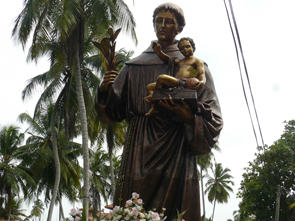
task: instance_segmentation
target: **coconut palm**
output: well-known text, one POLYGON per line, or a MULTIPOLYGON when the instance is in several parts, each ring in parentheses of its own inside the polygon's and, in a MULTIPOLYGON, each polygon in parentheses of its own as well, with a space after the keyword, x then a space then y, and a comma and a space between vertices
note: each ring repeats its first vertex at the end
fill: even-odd
POLYGON ((30 216, 35 217, 39 217, 39 221, 41 221, 41 216, 44 210, 44 206, 43 202, 39 199, 38 199, 34 201, 34 204, 32 209, 31 212, 30 216))
POLYGON ((11 212, 11 220, 22 220, 28 217, 24 214, 25 210, 26 209, 21 209, 22 207, 22 205, 24 201, 22 198, 15 197, 12 199, 11 212))
MULTIPOLYGON (((100 122, 100 134, 98 138, 98 143, 102 143, 106 142, 107 143, 110 166, 111 184, 112 196, 114 196, 115 190, 115 175, 113 161, 114 161, 113 156, 113 152, 117 150, 118 148, 122 147, 124 143, 124 139, 127 127, 127 124, 124 120, 123 122, 110 125, 106 125, 100 122)), ((95 69, 99 73, 103 73, 101 72, 105 69, 105 65, 102 65, 101 61, 104 61, 105 59, 99 52, 98 55, 95 55, 86 59, 88 65, 95 69)), ((122 62, 117 66, 118 72, 122 68, 124 63, 130 59, 134 53, 133 51, 126 51, 125 49, 121 49, 115 54, 119 56, 117 60, 122 62)), ((101 79, 104 76, 100 75, 101 79)))
POLYGON ((224 170, 221 164, 222 163, 215 163, 215 167, 211 166, 211 170, 213 174, 213 178, 209 175, 205 176, 209 179, 208 180, 206 184, 206 188, 205 193, 208 193, 208 199, 211 204, 214 200, 214 202, 212 218, 213 221, 216 202, 223 203, 227 203, 230 196, 229 195, 229 191, 233 193, 232 187, 231 189, 230 185, 234 185, 234 182, 230 180, 233 178, 230 174, 229 175, 230 169, 226 168, 224 170))
POLYGON ((23 194, 25 198, 30 196, 30 193, 35 184, 32 178, 28 173, 26 168, 19 164, 18 158, 16 155, 19 146, 22 142, 24 138, 24 134, 20 133, 19 128, 12 126, 7 127, 2 127, 0 131, 0 194, 2 198, 6 196, 7 206, 7 219, 10 220, 11 216, 11 210, 12 206, 13 194, 19 194, 21 188, 23 194))
MULTIPOLYGON (((52 114, 51 121, 51 136, 53 147, 54 159, 56 171, 55 187, 53 193, 52 201, 49 212, 53 207, 58 190, 60 173, 60 166, 57 148, 57 136, 54 129, 57 116, 56 115, 58 111, 60 114, 59 118, 63 124, 64 132, 68 140, 72 140, 77 134, 77 129, 81 128, 77 125, 78 115, 77 94, 75 88, 75 77, 62 59, 59 59, 62 55, 66 55, 66 48, 63 47, 62 43, 51 40, 51 42, 47 42, 46 47, 47 52, 50 53, 51 61, 52 62, 50 70, 29 80, 28 84, 23 91, 22 95, 23 99, 30 98, 34 90, 38 86, 43 86, 45 89, 41 95, 36 105, 35 112, 35 117, 48 102, 53 100, 58 94, 56 105, 52 114)), ((93 143, 95 137, 94 135, 98 133, 96 123, 98 122, 94 108, 92 95, 94 90, 98 84, 98 78, 90 71, 92 70, 86 68, 83 77, 83 88, 84 100, 86 104, 88 116, 88 130, 93 143)))
MULTIPOLYGON (((38 0, 39 1, 27 0, 23 10, 15 21, 15 26, 13 30, 13 36, 24 45, 27 43, 30 33, 34 31, 32 45, 30 49, 31 58, 36 58, 47 52, 43 50, 44 45, 42 40, 54 37, 66 44, 69 50, 68 59, 68 64, 75 76, 77 96, 78 100, 82 135, 83 156, 84 164, 84 173, 83 203, 86 213, 86 218, 88 217, 89 171, 88 135, 87 126, 87 118, 83 94, 81 77, 84 73, 84 68, 83 59, 85 36, 89 36, 94 37, 103 34, 108 27, 115 25, 122 26, 124 30, 130 31, 134 39, 136 39, 134 30, 135 24, 133 17, 126 4, 121 0, 107 0, 103 1, 93 0, 65 0, 61 1, 53 0, 50 1, 38 0)), ((52 208, 50 208, 48 220, 51 220, 52 208)), ((56 193, 53 197, 54 200, 56 193)))
MULTIPOLYGON (((45 107, 36 115, 39 117, 32 118, 29 114, 25 113, 20 114, 19 119, 22 123, 27 123, 29 127, 26 132, 30 135, 26 141, 26 145, 19 147, 18 156, 21 156, 23 160, 21 164, 32 169, 32 173, 34 174, 34 179, 37 185, 36 194, 37 196, 44 192, 45 194, 45 203, 51 202, 55 184, 55 178, 54 174, 56 171, 54 167, 53 152, 53 147, 51 137, 51 127, 52 119, 51 121, 52 113, 56 105, 51 104, 47 107, 45 107)), ((68 140, 56 124, 55 130, 57 135, 58 151, 58 157, 60 162, 61 172, 61 181, 58 190, 60 195, 59 200, 60 205, 63 194, 72 202, 77 200, 77 195, 80 188, 81 169, 79 165, 78 158, 82 153, 80 144, 68 140)))
POLYGON ((107 167, 107 162, 109 161, 108 156, 108 155, 102 148, 100 144, 100 147, 95 150, 97 151, 91 152, 90 159, 90 177, 91 175, 90 184, 90 190, 93 208, 93 217, 97 216, 96 215, 95 213, 98 209, 100 213, 100 218, 101 216, 101 196, 108 205, 108 199, 112 192, 110 191, 111 187, 110 183, 108 181, 110 177, 110 170, 108 165, 107 167))
POLYGON ((98 138, 98 143, 107 143, 109 160, 110 164, 110 171, 111 185, 111 189, 112 195, 111 193, 112 198, 113 198, 115 191, 115 178, 114 163, 113 152, 121 148, 124 143, 125 139, 125 135, 127 127, 127 124, 124 120, 123 122, 110 125, 105 125, 101 123, 100 128, 100 134, 98 138))
MULTIPOLYGON (((209 169, 212 165, 212 160, 216 158, 214 158, 214 154, 215 153, 211 152, 205 155, 201 155, 197 156, 197 165, 199 166, 200 178, 201 185, 202 191, 202 199, 203 211, 202 220, 205 221, 205 212, 206 214, 205 205, 205 200, 204 185, 203 180, 205 176, 204 177, 203 173, 208 171, 208 167, 209 169)), ((216 144, 215 144, 212 149, 213 150, 220 152, 221 151, 218 145, 216 144)))

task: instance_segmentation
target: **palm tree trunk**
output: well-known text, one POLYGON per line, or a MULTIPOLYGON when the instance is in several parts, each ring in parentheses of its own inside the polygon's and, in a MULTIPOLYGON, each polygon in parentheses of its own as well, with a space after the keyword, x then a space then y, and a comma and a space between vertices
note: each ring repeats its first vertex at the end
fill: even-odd
MULTIPOLYGON (((3 208, 3 206, 2 206, 4 202, 4 197, 1 197, 0 198, 0 214, 2 214, 3 208)), ((2 196, 2 192, 0 192, 0 195, 2 196)))
POLYGON ((98 198, 99 210, 99 219, 100 221, 102 217, 101 208, 101 201, 100 194, 98 194, 98 198))
POLYGON ((115 181, 114 174, 113 157, 113 149, 114 145, 113 134, 114 134, 112 126, 108 126, 107 129, 107 138, 108 152, 110 164, 111 181, 112 195, 114 199, 115 189, 115 181))
MULTIPOLYGON (((88 220, 89 208, 89 159, 88 140, 87 119, 85 104, 83 94, 81 75, 80 63, 79 54, 79 49, 77 48, 75 51, 74 66, 75 64, 75 79, 78 102, 80 114, 81 127, 82 131, 82 137, 83 159, 83 165, 84 169, 83 174, 84 181, 83 190, 83 209, 85 210, 86 220, 88 220)), ((79 44, 76 46, 79 47, 79 44)))
POLYGON ((215 207, 216 203, 216 199, 215 197, 213 209, 212 220, 213 221, 214 217, 215 207))
POLYGON ((206 217, 205 219, 205 212, 206 214, 205 207, 205 198, 204 189, 203 178, 202 171, 203 173, 203 169, 201 166, 200 171, 201 186, 202 190, 202 197, 203 211, 203 221, 205 221, 206 217))
POLYGON ((7 220, 10 220, 11 213, 11 209, 12 199, 11 186, 9 186, 8 189, 7 193, 8 197, 7 203, 8 207, 7 205, 8 209, 7 207, 7 213, 8 217, 7 220))
POLYGON ((55 167, 55 180, 54 187, 50 204, 47 221, 51 221, 52 217, 53 211, 54 206, 57 195, 58 189, 59 189, 60 177, 61 172, 60 171, 60 163, 58 153, 57 140, 57 136, 55 128, 56 118, 57 111, 58 109, 58 105, 61 98, 61 94, 60 94, 55 104, 55 105, 51 118, 50 126, 51 128, 51 136, 53 152, 53 155, 55 167))
POLYGON ((60 219, 58 220, 61 220, 61 218, 64 219, 64 213, 62 203, 62 199, 59 191, 58 194, 60 208, 60 219))

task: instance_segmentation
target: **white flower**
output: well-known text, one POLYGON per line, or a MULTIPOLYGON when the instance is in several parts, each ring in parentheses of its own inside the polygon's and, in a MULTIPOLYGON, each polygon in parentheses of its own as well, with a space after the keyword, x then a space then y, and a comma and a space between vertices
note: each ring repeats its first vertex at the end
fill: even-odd
POLYGON ((143 200, 142 199, 138 199, 137 202, 140 206, 143 202, 143 200))
POLYGON ((119 212, 120 211, 120 207, 119 206, 115 206, 113 210, 115 212, 119 212))
POLYGON ((135 192, 133 192, 132 195, 132 199, 138 199, 139 198, 139 194, 138 194, 135 192))
POLYGON ((132 205, 132 200, 127 200, 126 203, 129 207, 130 206, 132 205))
POLYGON ((153 221, 157 221, 160 220, 159 214, 155 212, 154 212, 152 216, 153 220, 153 221))
POLYGON ((79 221, 81 218, 78 216, 76 216, 75 221, 79 221))
POLYGON ((74 209, 71 209, 70 214, 72 216, 76 215, 76 209, 72 208, 74 209))
POLYGON ((143 213, 139 213, 139 217, 143 219, 144 217, 145 219, 145 215, 143 213))
POLYGON ((143 209, 142 206, 136 206, 136 208, 139 212, 140 211, 143 209))
POLYGON ((132 212, 133 216, 137 216, 138 214, 138 212, 136 208, 132 208, 132 212))
POLYGON ((130 210, 126 208, 125 207, 124 212, 128 214, 130 211, 130 210))

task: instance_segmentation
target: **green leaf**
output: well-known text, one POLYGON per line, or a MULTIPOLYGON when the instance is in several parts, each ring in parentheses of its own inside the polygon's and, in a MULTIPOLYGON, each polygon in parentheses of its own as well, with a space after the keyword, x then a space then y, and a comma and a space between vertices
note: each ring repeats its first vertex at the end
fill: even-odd
POLYGON ((109 28, 108 31, 108 33, 110 37, 114 35, 114 32, 112 28, 109 28))
POLYGON ((104 38, 101 42, 101 43, 96 42, 92 42, 102 53, 105 57, 105 58, 109 58, 110 54, 110 39, 108 38, 104 38))
POLYGON ((115 35, 114 33, 113 37, 114 35, 113 40, 117 40, 116 39, 119 34, 121 30, 121 27, 120 29, 116 30, 115 35))

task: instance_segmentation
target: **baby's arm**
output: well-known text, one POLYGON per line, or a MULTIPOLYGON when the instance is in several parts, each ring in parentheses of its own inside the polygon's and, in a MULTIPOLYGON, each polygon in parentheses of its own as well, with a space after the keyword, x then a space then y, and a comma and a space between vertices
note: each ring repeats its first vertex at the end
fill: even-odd
POLYGON ((159 57, 163 62, 168 63, 168 62, 170 58, 169 56, 162 51, 161 50, 161 45, 154 41, 153 40, 152 46, 154 51, 159 57))

